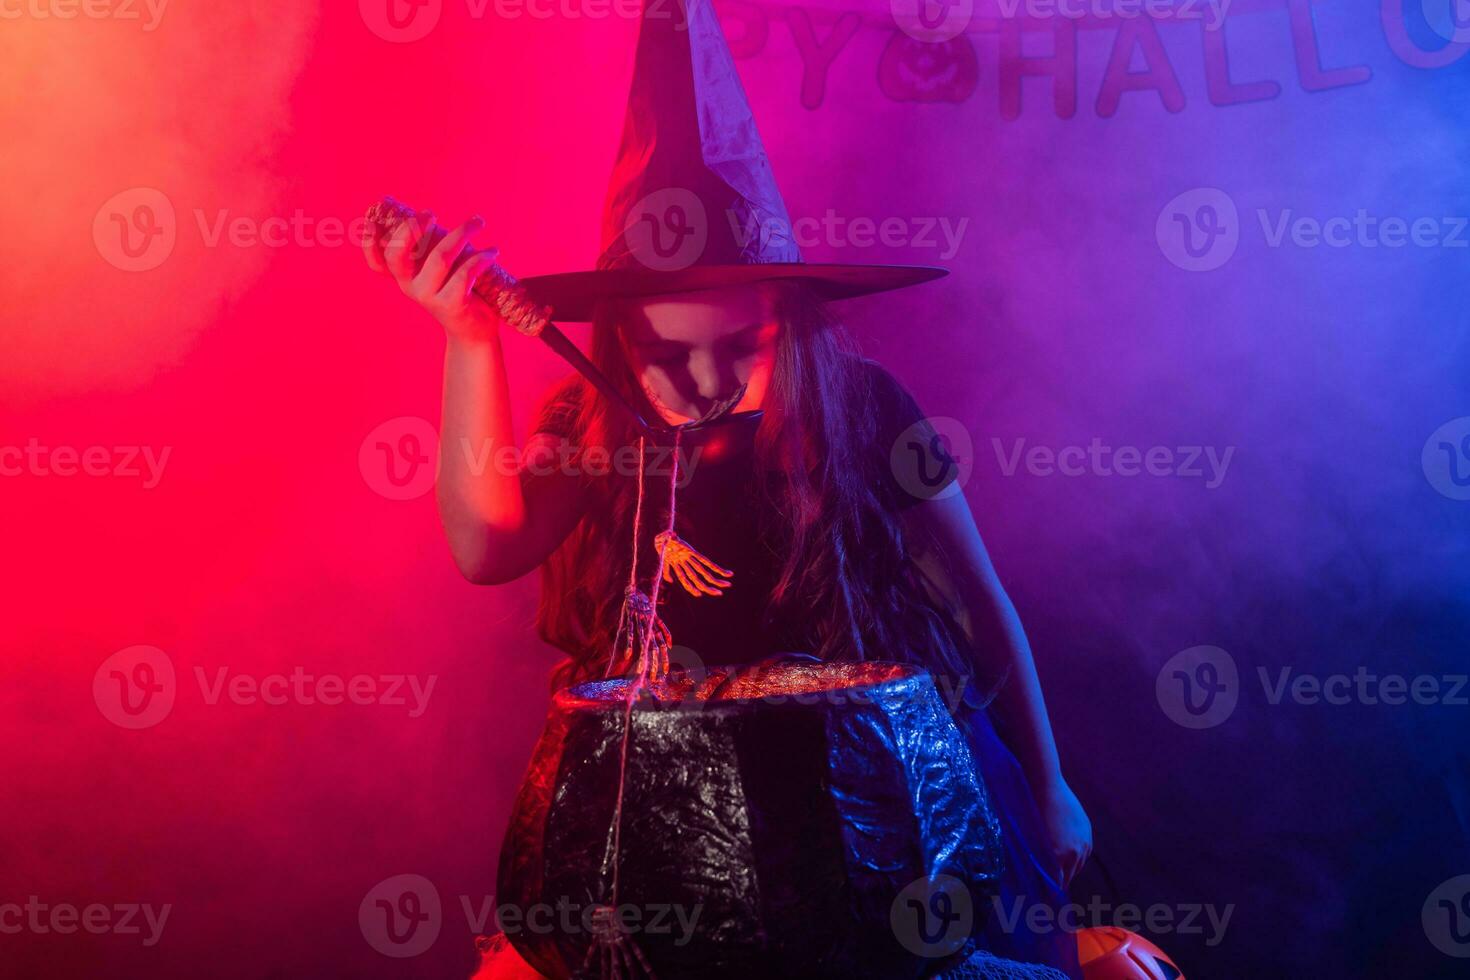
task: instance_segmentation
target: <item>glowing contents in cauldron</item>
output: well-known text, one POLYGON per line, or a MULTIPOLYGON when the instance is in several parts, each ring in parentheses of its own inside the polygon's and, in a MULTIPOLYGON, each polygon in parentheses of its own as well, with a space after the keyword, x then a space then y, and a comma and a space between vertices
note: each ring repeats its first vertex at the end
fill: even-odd
MULTIPOLYGON (((660 682, 643 684, 637 695, 661 702, 693 700, 712 702, 788 698, 847 690, 896 680, 911 674, 913 669, 897 663, 855 662, 831 662, 819 664, 785 664, 749 667, 717 667, 702 671, 675 672, 660 682)), ((610 679, 581 684, 556 695, 568 707, 591 707, 602 704, 623 706, 634 682, 627 679, 610 679)), ((847 695, 856 701, 861 694, 847 695)))

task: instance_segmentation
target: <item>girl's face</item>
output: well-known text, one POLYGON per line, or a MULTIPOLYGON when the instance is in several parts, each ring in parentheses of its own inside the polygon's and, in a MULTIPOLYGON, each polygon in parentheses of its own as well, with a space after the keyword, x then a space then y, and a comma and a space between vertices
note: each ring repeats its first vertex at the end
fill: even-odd
POLYGON ((779 328, 770 289, 749 285, 649 297, 634 304, 622 332, 623 346, 631 366, 656 409, 673 425, 701 417, 718 403, 732 396, 742 383, 748 386, 737 410, 758 407, 768 386, 779 328))

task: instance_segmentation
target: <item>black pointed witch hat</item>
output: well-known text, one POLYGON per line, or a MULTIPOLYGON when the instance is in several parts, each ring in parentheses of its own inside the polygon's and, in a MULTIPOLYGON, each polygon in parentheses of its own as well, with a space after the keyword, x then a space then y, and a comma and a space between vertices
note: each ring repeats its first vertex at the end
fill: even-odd
POLYGON ((823 299, 841 299, 904 287, 944 276, 948 270, 933 267, 802 262, 787 213, 711 0, 678 0, 673 4, 645 3, 625 124, 604 212, 604 249, 594 270, 529 277, 520 282, 537 302, 551 307, 555 320, 590 320, 598 299, 663 294, 779 279, 803 280, 823 299))

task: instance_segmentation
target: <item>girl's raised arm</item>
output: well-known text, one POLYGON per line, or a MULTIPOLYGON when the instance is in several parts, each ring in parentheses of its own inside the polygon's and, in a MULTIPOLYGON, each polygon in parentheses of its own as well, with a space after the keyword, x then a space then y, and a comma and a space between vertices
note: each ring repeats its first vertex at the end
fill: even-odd
POLYGON ((392 276, 404 293, 428 311, 444 329, 447 337, 440 439, 440 469, 436 489, 440 515, 455 562, 466 578, 481 585, 508 582, 539 566, 573 528, 583 512, 580 482, 571 474, 550 473, 534 479, 535 493, 525 493, 518 467, 504 465, 506 447, 514 447, 509 391, 498 315, 470 292, 477 278, 493 264, 499 249, 476 250, 470 240, 485 224, 476 216, 447 234, 415 271, 413 255, 420 240, 434 228, 433 214, 421 211, 415 220, 404 221, 387 241, 367 240, 364 245, 368 266, 392 276), (463 253, 469 257, 455 268, 463 253))

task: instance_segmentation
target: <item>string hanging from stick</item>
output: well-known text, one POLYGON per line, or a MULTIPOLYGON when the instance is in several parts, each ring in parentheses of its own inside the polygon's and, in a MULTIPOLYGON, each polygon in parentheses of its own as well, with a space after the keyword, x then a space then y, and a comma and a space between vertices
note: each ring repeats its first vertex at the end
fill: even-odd
POLYGON ((637 579, 644 493, 644 468, 642 464, 646 456, 646 437, 640 436, 638 441, 639 459, 633 528, 629 580, 624 593, 624 601, 621 607, 619 621, 610 650, 604 677, 609 677, 614 673, 625 630, 628 626, 630 598, 638 589, 637 579))
POLYGON ((635 672, 624 701, 618 785, 608 849, 604 859, 604 874, 610 873, 608 901, 593 908, 594 939, 583 965, 585 970, 596 956, 601 975, 608 980, 617 980, 639 969, 653 980, 652 968, 633 937, 623 930, 614 912, 619 906, 619 856, 633 707, 647 685, 665 680, 669 669, 669 633, 657 616, 657 605, 666 568, 667 554, 676 522, 679 467, 680 432, 675 431, 665 530, 657 538, 657 562, 647 595, 638 587, 638 564, 644 496, 643 454, 646 440, 639 439, 640 461, 633 529, 632 565, 617 634, 609 657, 608 674, 613 672, 621 648, 631 653, 637 643, 635 672))
POLYGON ((662 584, 676 577, 689 594, 717 595, 729 586, 734 572, 712 563, 675 534, 681 436, 685 428, 708 424, 730 413, 744 397, 747 385, 741 384, 732 395, 715 405, 697 422, 674 428, 666 525, 654 538, 656 563, 646 594, 639 586, 640 543, 644 524, 646 436, 639 436, 639 461, 629 577, 604 677, 611 677, 622 663, 632 662, 633 676, 624 699, 617 794, 601 872, 609 882, 607 902, 593 905, 593 938, 582 967, 586 971, 596 958, 600 975, 606 980, 635 977, 638 973, 655 980, 651 966, 640 948, 618 918, 621 834, 633 709, 646 688, 663 682, 669 674, 672 637, 657 612, 662 584))

